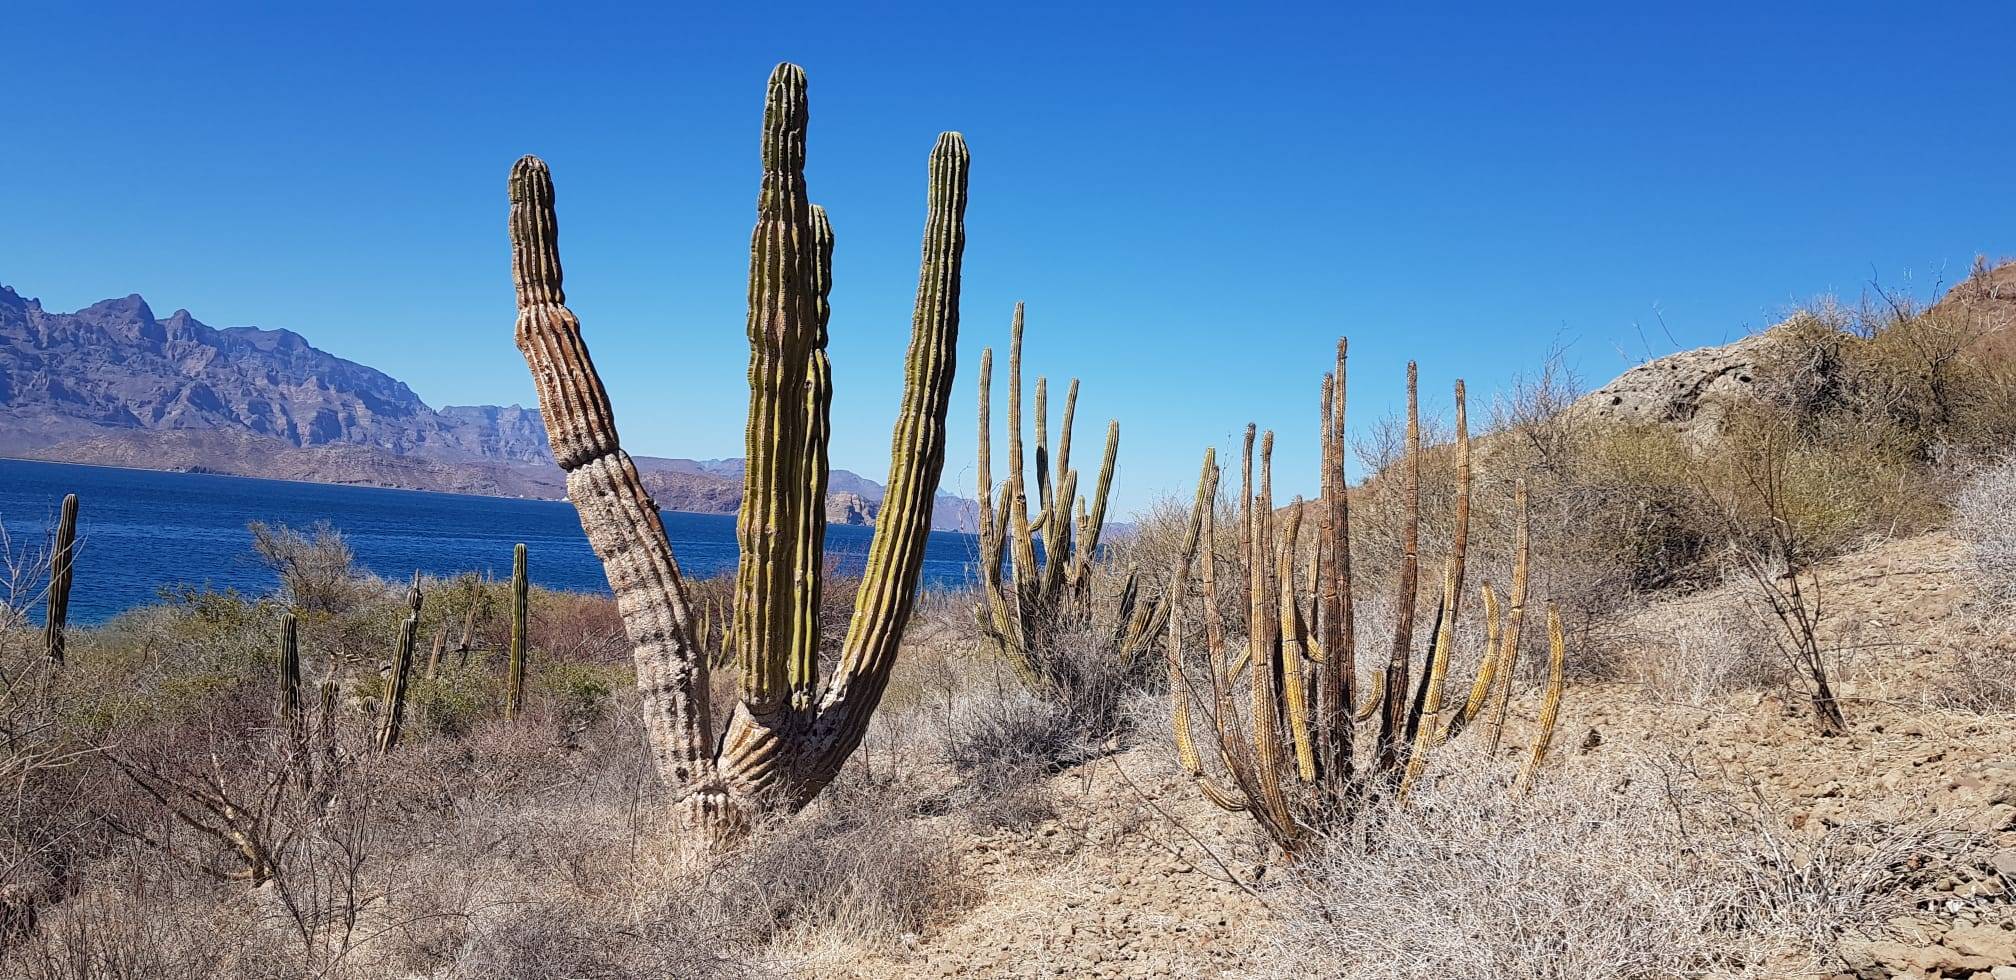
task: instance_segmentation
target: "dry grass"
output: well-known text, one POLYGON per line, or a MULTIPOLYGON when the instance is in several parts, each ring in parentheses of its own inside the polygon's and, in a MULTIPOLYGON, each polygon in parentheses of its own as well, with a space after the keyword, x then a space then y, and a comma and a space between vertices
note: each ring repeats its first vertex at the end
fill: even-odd
POLYGON ((1979 837, 1934 820, 1841 824, 1815 836, 1787 831, 1782 815, 1760 798, 1733 799, 1711 793, 1669 764, 1558 772, 1541 791, 1526 796, 1450 753, 1404 806, 1383 805, 1301 864, 1274 896, 1285 925, 1259 976, 1345 975, 1369 979, 1459 976, 1498 980, 1609 980, 1741 973, 1789 950, 1812 971, 1837 965, 1841 939, 1885 934, 1888 921, 1929 901, 1944 869, 1978 847, 1979 837))

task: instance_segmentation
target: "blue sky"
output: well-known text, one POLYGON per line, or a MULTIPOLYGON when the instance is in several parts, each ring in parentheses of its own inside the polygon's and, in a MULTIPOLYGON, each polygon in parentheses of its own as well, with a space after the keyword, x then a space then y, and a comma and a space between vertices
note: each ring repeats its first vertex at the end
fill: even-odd
POLYGON ((2016 198, 2004 186, 2016 135, 2005 123, 2016 15, 2008 4, 1928 9, 1898 3, 1593 5, 1530 10, 1521 5, 1192 7, 1039 5, 386 5, 27 4, 10 8, 0 75, 0 280, 63 310, 131 291, 214 324, 281 327, 408 381, 432 405, 533 399, 512 335, 504 178, 516 155, 540 153, 556 172, 567 282, 634 453, 702 457, 740 455, 745 393, 745 280, 764 78, 779 59, 804 64, 811 80, 810 188, 836 225, 834 464, 882 477, 915 283, 926 155, 940 129, 964 131, 974 157, 960 362, 946 489, 973 492, 973 373, 982 346, 1005 348, 1012 302, 1029 302, 1028 371, 1082 377, 1080 445, 1116 415, 1124 427, 1117 504, 1124 511, 1189 487, 1203 445, 1229 446, 1248 419, 1278 429, 1281 494, 1314 491, 1316 385, 1338 333, 1353 338, 1352 415, 1357 428, 1396 407, 1405 359, 1417 357, 1434 405, 1460 375, 1480 402, 1558 343, 1592 385, 1649 355, 1735 337, 1824 292, 1853 298, 1873 280, 1923 296, 1963 275, 1974 253, 2016 254, 2016 198))

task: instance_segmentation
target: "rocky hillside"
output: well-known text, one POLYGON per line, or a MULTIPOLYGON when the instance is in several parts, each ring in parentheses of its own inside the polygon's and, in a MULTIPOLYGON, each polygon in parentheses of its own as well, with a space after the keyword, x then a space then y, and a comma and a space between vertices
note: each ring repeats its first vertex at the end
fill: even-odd
MULTIPOLYGON (((565 479, 551 461, 540 413, 520 406, 429 406, 404 383, 378 370, 323 352, 292 331, 248 327, 214 328, 181 309, 162 319, 137 295, 104 301, 73 313, 51 312, 6 286, 0 286, 0 455, 46 460, 493 495, 553 498, 564 496, 565 479)), ((671 510, 726 514, 740 507, 741 461, 641 458, 637 462, 659 504, 671 510)), ((827 512, 836 523, 873 524, 884 492, 879 483, 836 469, 827 512)), ((970 529, 970 505, 941 495, 937 526, 970 529)))

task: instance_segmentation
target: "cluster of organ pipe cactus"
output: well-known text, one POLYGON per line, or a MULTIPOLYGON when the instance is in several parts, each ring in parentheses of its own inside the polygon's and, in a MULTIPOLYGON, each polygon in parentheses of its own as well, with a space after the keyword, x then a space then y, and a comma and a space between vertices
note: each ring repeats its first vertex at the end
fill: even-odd
POLYGON ((609 399, 590 358, 578 320, 565 305, 551 174, 544 162, 527 155, 512 169, 510 224, 518 314, 516 337, 537 386, 551 446, 591 544, 601 559, 632 642, 647 736, 658 771, 687 821, 717 840, 732 837, 761 814, 797 810, 827 784, 860 742, 888 680, 915 599, 945 447, 945 418, 954 370, 969 158, 962 136, 944 132, 930 155, 922 263, 886 494, 846 638, 822 689, 819 595, 831 382, 825 351, 833 235, 823 211, 809 202, 804 176, 808 94, 802 69, 782 63, 769 78, 762 139, 763 176, 751 249, 749 293, 750 386, 744 495, 737 525, 739 554, 730 632, 741 683, 718 741, 698 617, 666 538, 659 512, 618 438, 609 399))
MULTIPOLYGON (((1102 535, 1118 450, 1118 420, 1108 421, 1104 454, 1091 498, 1079 493, 1079 472, 1071 466, 1072 437, 1079 381, 1072 378, 1067 388, 1054 460, 1048 446, 1047 378, 1037 377, 1034 389, 1035 466, 1038 516, 1030 518, 1023 439, 1021 370, 1025 307, 1019 302, 1014 309, 1009 354, 1006 433, 1009 473, 996 490, 992 474, 990 401, 992 348, 982 350, 978 386, 978 527, 982 600, 976 611, 986 641, 1029 683, 1040 685, 1052 679, 1046 641, 1064 628, 1084 623, 1090 616, 1092 566, 1102 535)), ((1159 597, 1140 603, 1137 577, 1131 574, 1122 590, 1117 639, 1122 657, 1135 655, 1155 633, 1163 610, 1159 597)))
POLYGON ((76 494, 70 493, 63 500, 50 561, 50 583, 46 594, 45 645, 46 660, 60 666, 65 660, 65 635, 68 607, 73 581, 78 499, 76 494))
MULTIPOLYGON (((1457 485, 1454 528, 1423 667, 1412 665, 1419 566, 1421 445, 1416 367, 1408 364, 1406 453, 1397 466, 1403 494, 1402 551, 1395 594, 1395 635, 1385 662, 1373 671, 1373 690, 1362 698, 1358 690, 1347 484, 1344 471, 1347 343, 1339 340, 1334 370, 1321 386, 1321 487, 1312 522, 1300 497, 1281 513, 1274 508, 1271 475, 1273 432, 1260 435, 1258 487, 1253 476, 1255 429, 1248 426, 1242 460, 1237 593, 1245 598, 1247 648, 1234 657, 1226 646, 1234 628, 1219 611, 1214 520, 1220 473, 1214 449, 1206 452, 1172 597, 1187 597, 1192 547, 1200 540, 1205 678, 1200 684, 1182 650, 1181 610, 1169 616, 1167 656, 1178 761, 1210 799, 1228 809, 1248 812, 1289 855, 1383 795, 1405 799, 1432 750, 1497 701, 1491 725, 1495 751, 1516 662, 1529 552, 1524 484, 1518 484, 1513 608, 1502 631, 1498 623, 1499 605, 1488 584, 1482 589, 1488 629, 1487 651, 1469 698, 1458 710, 1444 711, 1446 681, 1463 591, 1469 532, 1472 475, 1464 387, 1455 384, 1457 485), (1200 710, 1213 727, 1218 766, 1207 767, 1194 733, 1194 713, 1200 710), (1312 551, 1308 569, 1298 580, 1297 564, 1303 548, 1312 551), (1378 720, 1366 746, 1359 730, 1378 720), (1313 542, 1301 532, 1313 524, 1313 542)), ((1529 788, 1546 758, 1564 686, 1564 644, 1558 612, 1549 606, 1551 665, 1537 733, 1515 786, 1529 788)))

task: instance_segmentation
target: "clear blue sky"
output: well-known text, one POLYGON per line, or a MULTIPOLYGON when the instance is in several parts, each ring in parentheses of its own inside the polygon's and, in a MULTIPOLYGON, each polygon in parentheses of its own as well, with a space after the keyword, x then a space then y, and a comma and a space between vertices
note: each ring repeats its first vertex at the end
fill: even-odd
POLYGON ((811 80, 810 186, 838 229, 832 351, 837 380, 833 462, 881 478, 915 282, 926 154, 940 129, 964 131, 974 157, 958 389, 945 487, 971 494, 973 373, 982 346, 1005 347, 1011 303, 1028 301, 1030 371, 1082 377, 1080 445, 1096 444, 1104 418, 1122 418, 1121 510, 1188 489, 1204 444, 1230 445, 1248 419, 1279 429, 1281 494, 1314 491, 1314 396, 1335 335, 1353 337, 1353 421, 1392 411, 1409 355, 1439 405, 1457 375, 1481 402, 1560 340, 1585 378, 1598 384, 1648 353, 1730 339, 1821 293, 1858 294, 1873 276, 1921 295, 1962 275, 1975 252, 2016 253, 2015 132, 2007 123, 2016 17, 2007 3, 1926 8, 1888 3, 1588 5, 1582 9, 1333 4, 1216 13, 1161 3, 1089 14, 1075 5, 515 5, 13 4, 0 71, 0 280, 63 310, 131 291, 214 324, 292 327, 323 348, 405 378, 431 405, 532 400, 513 342, 504 178, 519 153, 539 153, 556 171, 567 282, 634 452, 706 458, 742 453, 745 278, 764 78, 779 59, 804 64, 811 80))

